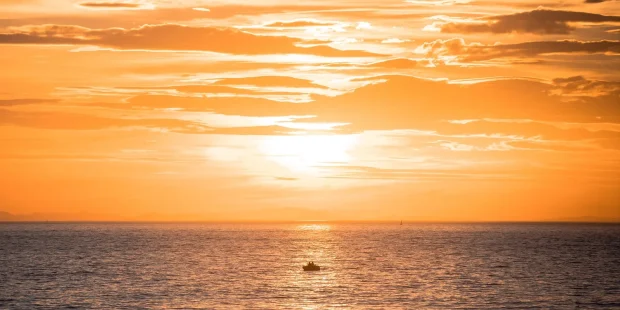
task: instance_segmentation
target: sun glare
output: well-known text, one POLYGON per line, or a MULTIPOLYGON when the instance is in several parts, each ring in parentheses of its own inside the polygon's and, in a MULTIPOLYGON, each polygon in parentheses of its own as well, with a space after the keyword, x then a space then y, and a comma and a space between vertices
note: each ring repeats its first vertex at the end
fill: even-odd
POLYGON ((266 137, 259 147, 260 152, 269 160, 274 162, 293 173, 311 175, 318 175, 321 167, 326 166, 343 165, 349 163, 352 159, 349 153, 355 145, 357 141, 357 135, 305 135, 301 136, 282 136, 266 137))
POLYGON ((304 224, 296 227, 296 230, 303 231, 327 231, 331 230, 331 226, 327 224, 304 224))

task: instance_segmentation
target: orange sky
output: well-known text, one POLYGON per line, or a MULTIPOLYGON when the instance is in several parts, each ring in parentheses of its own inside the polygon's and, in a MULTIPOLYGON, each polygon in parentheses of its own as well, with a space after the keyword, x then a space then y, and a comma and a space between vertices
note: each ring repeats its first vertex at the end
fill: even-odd
POLYGON ((30 219, 88 220, 408 220, 461 221, 620 220, 620 1, 552 1, 382 0, 298 1, 136 0, 2 0, 0 6, 0 211, 30 219))

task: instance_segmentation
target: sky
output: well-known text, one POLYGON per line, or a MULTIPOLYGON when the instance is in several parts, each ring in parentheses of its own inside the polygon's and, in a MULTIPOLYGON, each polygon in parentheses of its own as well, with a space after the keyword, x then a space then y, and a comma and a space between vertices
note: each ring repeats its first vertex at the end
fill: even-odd
POLYGON ((0 9, 0 212, 14 218, 65 220, 277 221, 281 220, 534 221, 575 220, 620 221, 620 1, 590 0, 537 1, 415 0, 212 1, 204 0, 1 0, 0 9))

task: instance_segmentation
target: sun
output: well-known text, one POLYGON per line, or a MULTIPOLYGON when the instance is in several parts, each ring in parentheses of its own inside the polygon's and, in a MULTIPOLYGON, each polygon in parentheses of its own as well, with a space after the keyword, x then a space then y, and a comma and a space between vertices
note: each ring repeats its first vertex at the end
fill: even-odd
POLYGON ((321 168, 328 166, 348 165, 352 159, 350 153, 357 141, 357 135, 299 135, 297 136, 281 136, 265 137, 259 147, 260 152, 265 156, 267 160, 274 162, 279 166, 298 176, 307 175, 312 175, 316 176, 320 175, 321 168))

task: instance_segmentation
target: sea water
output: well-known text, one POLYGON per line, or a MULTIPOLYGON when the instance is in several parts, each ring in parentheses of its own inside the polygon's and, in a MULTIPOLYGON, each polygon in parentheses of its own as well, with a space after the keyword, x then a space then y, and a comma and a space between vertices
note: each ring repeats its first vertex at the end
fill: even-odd
POLYGON ((620 226, 584 224, 395 224, 346 224, 312 223, 278 224, 234 224, 80 223, 0 223, 0 309, 212 309, 241 308, 288 309, 345 308, 368 309, 580 309, 597 308, 620 309, 620 226), (301 267, 311 260, 323 268, 317 272, 304 272, 301 267))

